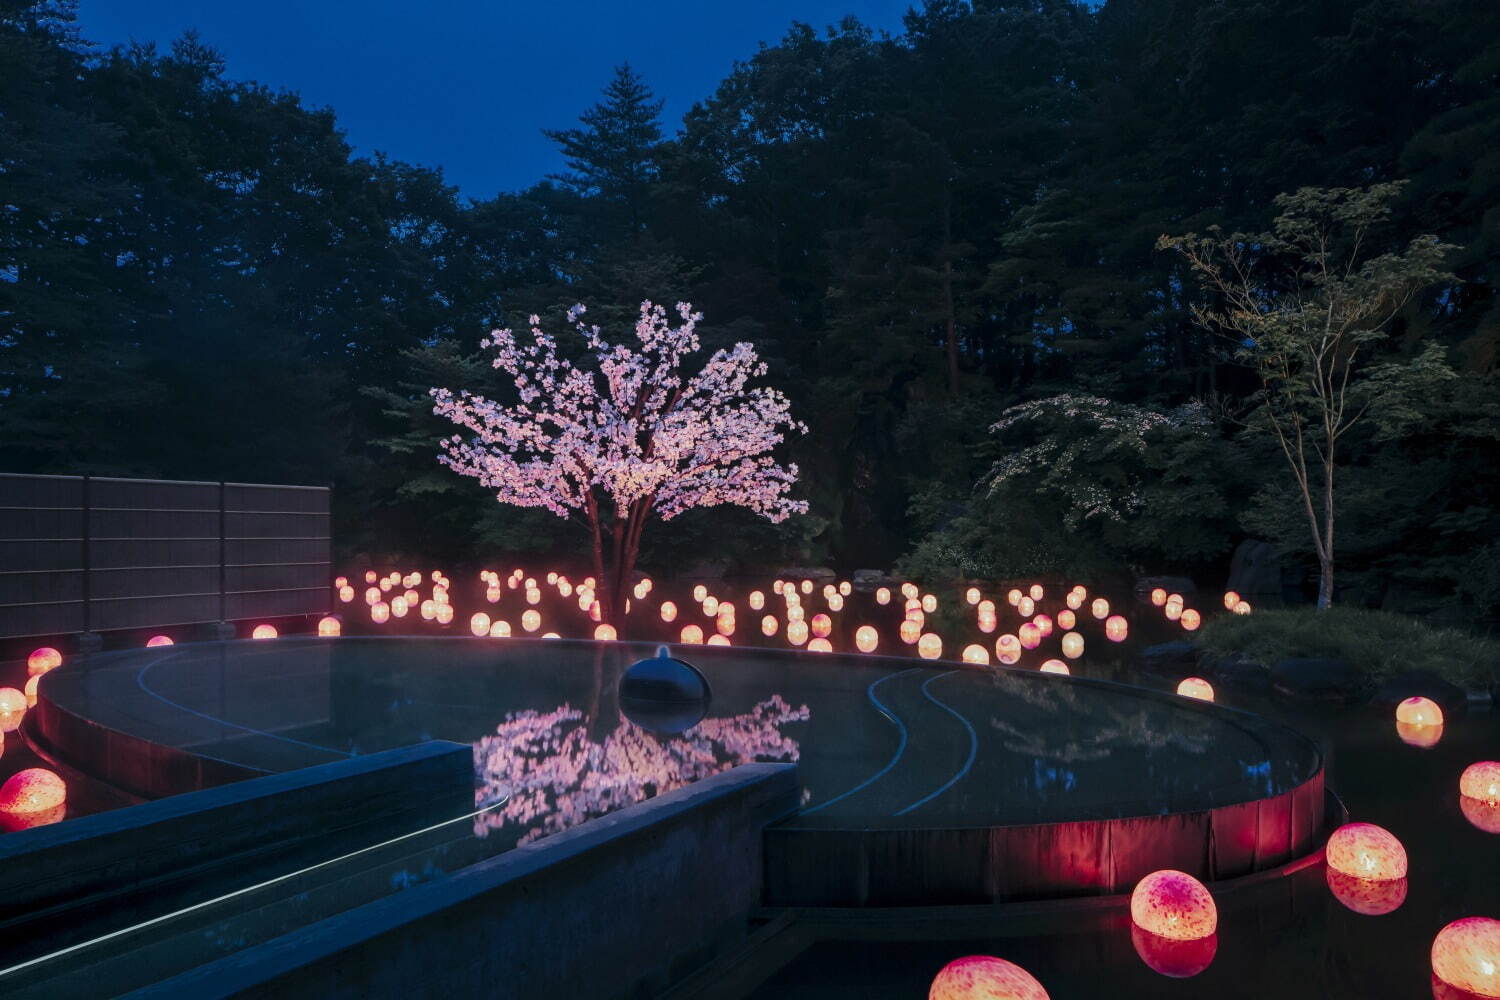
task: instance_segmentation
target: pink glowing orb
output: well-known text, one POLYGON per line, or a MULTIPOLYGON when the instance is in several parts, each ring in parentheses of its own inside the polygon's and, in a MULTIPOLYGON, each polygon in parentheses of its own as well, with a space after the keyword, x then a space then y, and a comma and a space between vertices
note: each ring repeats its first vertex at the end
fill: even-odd
POLYGON ((1150 597, 1152 604, 1159 607, 1165 605, 1167 598, 1167 592, 1162 588, 1154 588, 1151 592, 1150 597))
POLYGON ((1241 599, 1239 594, 1233 590, 1229 590, 1224 593, 1223 604, 1226 610, 1233 610, 1241 599))
POLYGON ((1013 665, 1020 661, 1022 650, 1018 637, 1013 634, 1002 634, 995 642, 996 659, 1000 664, 1013 665))
POLYGON ((26 710, 26 698, 23 691, 10 687, 0 687, 0 716, 19 715, 26 710))
POLYGON ((1070 675, 1070 670, 1068 666, 1064 661, 1056 659, 1048 659, 1041 664, 1040 668, 1040 672, 1052 674, 1066 675, 1070 675))
POLYGON ((998 619, 996 615, 992 614, 979 614, 977 621, 977 626, 981 632, 988 634, 994 632, 998 626, 998 619))
POLYGON ((1196 677, 1188 677, 1181 681, 1176 688, 1176 693, 1181 696, 1209 702, 1214 702, 1214 690, 1210 682, 1202 678, 1196 677))
POLYGON ((1380 826, 1368 823, 1349 823, 1338 828, 1330 837, 1324 851, 1329 868, 1357 878, 1380 880, 1404 878, 1407 874, 1408 864, 1405 849, 1395 836, 1380 826))
POLYGON ((1036 612, 1035 602, 1032 598, 1023 596, 1016 604, 1016 611, 1023 617, 1031 617, 1036 612))
POLYGON ((660 616, 662 621, 668 623, 673 622, 677 616, 677 608, 674 602, 670 601, 663 601, 660 607, 660 616))
POLYGON ((815 652, 832 652, 833 648, 828 639, 824 637, 814 637, 807 645, 807 650, 815 652))
POLYGON ((278 635, 278 631, 274 625, 264 623, 256 626, 252 631, 251 638, 256 640, 275 639, 278 635))
POLYGON ((1215 933, 1217 925, 1217 910, 1213 898, 1204 885, 1192 876, 1180 871, 1167 869, 1151 873, 1140 880, 1133 890, 1130 903, 1132 921, 1148 933, 1173 940, 1197 940, 1215 933))
POLYGON ((15 815, 45 812, 64 804, 66 797, 66 787, 61 778, 52 771, 42 768, 28 768, 13 774, 0 788, 0 812, 15 815))
POLYGON ((1213 933, 1192 940, 1178 940, 1155 934, 1133 924, 1131 933, 1132 943, 1138 955, 1147 966, 1159 974, 1171 978, 1190 978, 1203 972, 1213 961, 1217 948, 1217 934, 1213 933))
POLYGON ((317 635, 321 637, 337 637, 341 635, 341 622, 337 617, 331 616, 324 616, 317 622, 317 635))
POLYGON ((1422 749, 1429 749, 1437 745, 1441 740, 1444 730, 1443 725, 1423 725, 1400 722, 1396 722, 1396 728, 1398 736, 1405 744, 1422 749))
POLYGON ((444 603, 439 605, 436 610, 435 619, 440 625, 448 625, 454 620, 454 610, 452 605, 444 603))
POLYGON ((1074 611, 1065 609, 1058 613, 1056 620, 1057 627, 1067 630, 1073 630, 1076 626, 1076 616, 1074 611))
POLYGON ((145 644, 147 648, 153 648, 174 645, 174 640, 168 636, 159 634, 149 638, 145 644))
POLYGON ((1031 974, 1016 964, 991 956, 975 955, 957 959, 944 966, 933 980, 929 992, 928 1000, 1050 1000, 1047 992, 1031 974))
POLYGON ((1042 600, 1045 592, 1043 586, 1039 584, 1033 584, 1028 589, 1028 596, 1034 601, 1038 601, 1042 600))
POLYGON ((1065 597, 1065 603, 1068 609, 1072 611, 1080 610, 1087 597, 1086 591, 1078 590, 1072 590, 1065 597))
POLYGON ((528 609, 522 614, 521 621, 523 629, 527 632, 535 632, 540 628, 541 622, 540 613, 533 609, 528 609))
POLYGON ((942 642, 939 636, 930 632, 921 635, 917 643, 917 648, 919 656, 924 659, 936 659, 940 657, 942 652, 942 642))
POLYGON ((971 644, 962 649, 961 660, 966 663, 984 665, 988 665, 990 659, 988 651, 983 645, 971 644))
POLYGON ((1121 615, 1112 615, 1105 620, 1105 632, 1107 639, 1116 643, 1125 641, 1128 637, 1129 626, 1127 620, 1121 615))
POLYGON ((809 630, 806 622, 802 620, 792 620, 787 623, 785 634, 787 641, 793 645, 800 646, 807 642, 809 635, 809 630))
POLYGON ((383 624, 387 622, 391 616, 391 606, 383 602, 378 602, 370 606, 371 618, 374 623, 383 624))
POLYGON ((1024 595, 1019 589, 1010 589, 1007 594, 1007 602, 1012 606, 1017 606, 1024 595))
POLYGON ((1467 917, 1449 923, 1435 937, 1431 950, 1431 964, 1434 977, 1446 985, 1485 998, 1500 998, 1500 920, 1483 917, 1467 917))
POLYGON ((921 599, 921 608, 926 613, 934 613, 937 609, 937 600, 934 594, 925 594, 921 599))
POLYGON ((1407 896, 1408 878, 1383 879, 1379 880, 1355 877, 1328 867, 1326 871, 1326 880, 1331 892, 1340 903, 1352 911, 1364 915, 1378 916, 1393 912, 1401 906, 1407 896))
POLYGON ((593 635, 594 639, 598 641, 613 641, 617 639, 617 631, 614 626, 606 623, 600 623, 595 627, 593 635))
POLYGON ((820 613, 814 615, 810 623, 810 627, 813 635, 820 638, 826 637, 831 633, 832 625, 831 618, 826 614, 820 613))
POLYGON ((1180 619, 1184 613, 1181 604, 1169 604, 1164 609, 1165 616, 1168 620, 1175 621, 1180 619))
POLYGON ((1047 637, 1051 635, 1054 629, 1054 623, 1052 618, 1044 614, 1039 614, 1034 617, 1032 624, 1036 626, 1043 638, 1047 637))
POLYGON ((921 623, 908 619, 902 622, 898 629, 898 635, 902 642, 909 645, 917 643, 921 636, 921 623))
POLYGON ((1190 608, 1182 611, 1180 615, 1180 623, 1184 630, 1191 631, 1197 630, 1201 624, 1201 616, 1199 612, 1190 608))
POLYGON ((1477 829, 1487 833, 1500 834, 1500 802, 1490 802, 1466 796, 1460 796, 1460 808, 1466 820, 1477 829))
POLYGON ((877 604, 884 605, 889 605, 891 598, 891 592, 889 588, 885 587, 881 587, 876 590, 875 597, 877 604))
POLYGON ((862 652, 871 653, 878 647, 878 632, 873 626, 863 625, 856 630, 855 637, 856 648, 862 652))
POLYGON ((62 661, 62 655, 56 648, 45 646, 36 649, 30 653, 27 659, 28 674, 34 676, 44 673, 61 665, 62 661))
POLYGON ((470 629, 472 634, 477 637, 488 635, 489 628, 491 621, 490 616, 485 612, 480 611, 473 614, 470 620, 470 629))
POLYGON ((690 624, 683 627, 680 634, 680 642, 684 644, 703 644, 704 640, 704 634, 702 628, 695 624, 690 624))
POLYGON ((25 684, 24 689, 26 704, 28 708, 36 706, 38 687, 42 675, 38 674, 30 677, 25 684))
POLYGON ((490 637, 510 637, 512 633, 511 627, 508 621, 502 620, 495 620, 491 624, 489 633, 490 637))
POLYGON ((709 636, 706 641, 706 645, 726 647, 731 645, 730 639, 726 636, 722 634, 715 634, 709 636))
POLYGON ((1110 606, 1108 601, 1102 597, 1096 599, 1091 603, 1090 608, 1092 614, 1095 619, 1102 620, 1108 617, 1110 612, 1110 606))
POLYGON ((375 583, 377 579, 377 573, 373 570, 368 570, 364 575, 364 579, 366 583, 375 583))
POLYGON ((1233 613, 1240 615, 1249 615, 1252 611, 1252 606, 1248 601, 1240 600, 1232 609, 1233 613))
POLYGON ((1034 623, 1028 622, 1021 625, 1017 631, 1017 637, 1022 648, 1029 650, 1036 649, 1042 638, 1040 630, 1034 623))
POLYGON ((981 593, 979 589, 975 587, 969 587, 965 592, 965 600, 970 605, 977 605, 981 599, 981 593))
POLYGON ((1063 654, 1070 659, 1076 659, 1082 655, 1086 644, 1081 634, 1075 631, 1071 631, 1064 634, 1060 643, 1063 654))
POLYGON ((1410 725, 1431 726, 1441 726, 1445 722, 1441 708, 1433 701, 1425 697, 1415 696, 1403 700, 1396 706, 1396 720, 1410 725))
POLYGON ((708 617, 714 617, 718 612, 720 603, 717 597, 710 595, 703 599, 701 603, 703 614, 708 617))
POLYGON ((351 603, 355 594, 353 586, 346 585, 338 589, 338 594, 339 600, 343 603, 351 603))
POLYGON ((779 625, 778 620, 774 615, 769 615, 762 616, 761 623, 761 628, 762 634, 768 637, 774 636, 777 633, 779 625))
POLYGON ((1489 804, 1500 804, 1500 761, 1480 761, 1468 766, 1461 774, 1459 784, 1460 795, 1489 804))

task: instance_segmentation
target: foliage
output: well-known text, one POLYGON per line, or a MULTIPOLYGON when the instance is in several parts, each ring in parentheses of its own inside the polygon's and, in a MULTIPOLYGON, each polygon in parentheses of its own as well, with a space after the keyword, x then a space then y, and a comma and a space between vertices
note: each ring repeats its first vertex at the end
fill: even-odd
POLYGON ((1435 627, 1409 615, 1340 606, 1319 613, 1307 608, 1257 610, 1251 616, 1221 615, 1210 620, 1202 629, 1199 642, 1205 650, 1216 655, 1239 654, 1269 665, 1288 658, 1338 658, 1366 672, 1372 684, 1410 669, 1430 671, 1455 684, 1484 690, 1495 683, 1495 668, 1500 662, 1500 642, 1476 636, 1460 629, 1435 627))

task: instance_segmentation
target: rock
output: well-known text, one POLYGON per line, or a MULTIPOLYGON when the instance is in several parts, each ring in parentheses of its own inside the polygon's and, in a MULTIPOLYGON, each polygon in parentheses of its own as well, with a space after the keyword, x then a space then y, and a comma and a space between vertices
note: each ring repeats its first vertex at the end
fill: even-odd
POLYGON ((897 578, 882 570, 865 568, 867 569, 857 569, 852 573, 851 581, 854 589, 863 592, 873 591, 882 586, 893 586, 898 582, 897 578))
POLYGON ((1240 654, 1231 654, 1214 660, 1207 670, 1215 683, 1229 689, 1247 693, 1264 694, 1271 690, 1271 670, 1265 664, 1240 654))
POLYGON ((1225 590, 1234 590, 1248 599, 1255 597, 1280 597, 1282 592, 1282 572, 1280 555, 1275 546, 1267 542, 1247 539, 1237 546, 1232 557, 1230 571, 1225 590))
POLYGON ((1468 696, 1466 690, 1429 671, 1410 670, 1389 679, 1378 688, 1372 699, 1373 704, 1391 708, 1404 699, 1417 696, 1426 697, 1437 703, 1446 716, 1464 713, 1468 707, 1468 696))
POLYGON ((1198 670, 1199 648, 1196 643, 1189 641, 1173 641, 1147 647, 1140 653, 1142 668, 1150 672, 1169 677, 1178 678, 1189 676, 1198 670))
POLYGON ((1162 588, 1169 593, 1178 593, 1186 597, 1197 593, 1196 585, 1190 578, 1175 576, 1152 576, 1137 578, 1134 585, 1134 592, 1140 600, 1149 601, 1149 595, 1154 588, 1162 588))
POLYGON ((1295 658, 1280 661, 1271 667, 1271 685, 1278 694, 1297 700, 1333 702, 1350 704, 1359 701, 1365 689, 1365 674, 1345 661, 1332 658, 1295 658))
POLYGON ((784 579, 794 579, 799 581, 805 579, 827 582, 836 579, 836 574, 833 569, 826 567, 784 567, 776 571, 777 577, 784 579))

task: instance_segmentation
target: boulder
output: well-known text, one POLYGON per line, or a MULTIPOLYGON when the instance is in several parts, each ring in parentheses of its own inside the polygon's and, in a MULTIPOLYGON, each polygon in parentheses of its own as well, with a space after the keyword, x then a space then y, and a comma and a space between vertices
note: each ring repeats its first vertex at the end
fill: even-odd
POLYGON ((882 570, 865 568, 854 570, 851 580, 854 589, 863 592, 873 591, 882 586, 892 586, 899 582, 897 578, 882 570))
POLYGON ((1332 658, 1294 658, 1280 661, 1271 667, 1271 681, 1273 689, 1282 696, 1301 701, 1316 701, 1349 704, 1359 701, 1364 692, 1366 680, 1364 673, 1343 660, 1332 658))
POLYGON ((1246 693, 1265 694, 1271 690, 1271 670, 1265 664, 1237 653, 1215 659, 1207 668, 1209 676, 1215 683, 1228 689, 1246 693))
POLYGON ((828 567, 782 567, 776 571, 776 576, 783 579, 794 579, 799 581, 803 579, 809 579, 820 582, 831 582, 837 577, 834 570, 828 567))
POLYGON ((1429 671, 1419 670, 1409 670, 1393 677, 1381 684, 1372 699, 1374 704, 1384 707, 1391 708, 1404 699, 1417 696, 1426 697, 1437 703, 1446 716, 1461 714, 1468 709, 1468 696, 1466 690, 1429 671))
POLYGON ((1140 654, 1142 669, 1159 675, 1181 679, 1198 671, 1199 649, 1196 643, 1189 641, 1174 641, 1146 647, 1140 654))
POLYGON ((1233 554, 1226 589, 1235 591, 1248 599, 1255 597, 1280 597, 1282 592, 1282 571, 1280 555, 1275 546, 1267 542, 1248 539, 1238 545, 1233 554))
POLYGON ((1149 596, 1152 590, 1159 587, 1170 593, 1178 593, 1186 597, 1197 593, 1196 585, 1190 578, 1177 576, 1150 576, 1135 579, 1134 592, 1140 600, 1149 600, 1149 596))

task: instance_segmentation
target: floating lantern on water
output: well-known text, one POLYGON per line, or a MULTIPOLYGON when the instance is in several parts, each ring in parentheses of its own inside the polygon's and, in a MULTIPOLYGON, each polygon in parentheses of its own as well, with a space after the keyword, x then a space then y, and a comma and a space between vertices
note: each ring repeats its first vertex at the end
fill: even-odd
POLYGON ((485 596, 487 601, 492 604, 500 601, 502 594, 502 590, 497 586, 492 586, 486 589, 485 596))
POLYGON ((1443 984, 1479 997, 1500 998, 1500 920, 1477 916, 1459 919, 1445 926, 1434 938, 1430 954, 1432 971, 1435 978, 1443 984))
POLYGON ((1180 622, 1183 628, 1188 631, 1194 631, 1198 629, 1201 623, 1201 616, 1199 612, 1193 609, 1186 609, 1181 612, 1180 618, 1180 622))
POLYGON ((779 625, 777 618, 773 615, 769 615, 762 616, 761 623, 761 630, 763 634, 768 637, 774 636, 777 633, 779 625))
POLYGON ((706 645, 726 647, 731 645, 730 639, 726 636, 722 634, 709 635, 706 641, 706 645))
POLYGON ((1466 820, 1479 830, 1487 833, 1500 834, 1500 802, 1491 802, 1467 796, 1460 796, 1460 808, 1466 820))
POLYGON ((717 633, 723 636, 732 636, 736 629, 736 619, 732 616, 721 616, 716 619, 716 629, 717 633))
POLYGON ((1172 940, 1199 940, 1215 933, 1217 925, 1217 911, 1213 898, 1204 885, 1192 876, 1180 871, 1168 869, 1154 872, 1141 879, 1132 892, 1130 903, 1131 919, 1136 926, 1152 934, 1172 940))
POLYGON ((523 629, 527 632, 535 632, 540 628, 541 620, 540 614, 535 609, 528 609, 521 615, 521 624, 523 629))
POLYGON ((922 596, 921 603, 922 610, 926 613, 934 613, 937 609, 937 600, 935 595, 929 593, 922 596))
POLYGON ((29 655, 27 661, 28 674, 34 676, 47 672, 61 665, 62 661, 62 654, 56 649, 49 646, 43 646, 32 651, 29 655))
POLYGON ((1183 613, 1182 605, 1177 604, 1168 604, 1164 610, 1165 617, 1171 621, 1177 621, 1182 617, 1183 613))
POLYGON ((438 624, 446 626, 453 621, 455 613, 452 605, 444 603, 439 605, 436 610, 435 619, 438 624))
POLYGON ((807 650, 815 652, 832 652, 833 648, 829 640, 824 637, 814 637, 807 645, 807 650))
POLYGON ((1011 634, 1003 634, 997 638, 995 643, 996 659, 1003 664, 1012 665, 1019 661, 1022 649, 1018 636, 1011 634))
POLYGON ((24 695, 27 709, 36 706, 38 687, 42 674, 38 674, 30 676, 24 686, 24 695))
POLYGON ((1395 715, 1397 721, 1416 726, 1441 726, 1444 722, 1444 717, 1441 709, 1433 700, 1420 696, 1405 698, 1396 706, 1395 715))
POLYGON ((748 596, 748 601, 749 607, 753 610, 762 610, 764 606, 765 600, 764 594, 759 590, 752 590, 748 596))
POLYGON ((1131 941, 1138 955, 1146 965, 1158 974, 1172 978, 1188 978, 1198 975, 1211 965, 1217 951, 1217 934, 1210 934, 1201 938, 1189 940, 1176 940, 1151 933, 1134 924, 1131 928, 1131 941))
POLYGON ((808 579, 804 579, 801 583, 800 588, 802 595, 809 595, 812 593, 814 585, 812 580, 808 579))
POLYGON ((430 599, 422 601, 419 607, 419 612, 422 618, 429 621, 435 619, 437 608, 437 603, 430 599))
POLYGON ((786 626, 785 635, 788 642, 795 646, 800 646, 807 641, 809 631, 806 622, 801 620, 792 620, 786 626))
POLYGON ((368 605, 372 605, 378 602, 382 599, 382 591, 377 587, 371 587, 365 591, 365 600, 368 605))
POLYGON ((1239 594, 1231 589, 1225 592, 1223 599, 1223 605, 1226 610, 1233 611, 1241 599, 1239 594))
POLYGON ((1034 584, 1029 587, 1028 596, 1034 601, 1038 601, 1042 600, 1045 592, 1043 586, 1039 584, 1034 584))
POLYGON ((0 813, 4 819, 6 828, 12 830, 25 828, 61 819, 66 800, 66 785, 57 774, 44 768, 27 768, 13 775, 0 786, 0 813))
POLYGON ((891 597, 891 592, 889 588, 883 586, 878 588, 875 594, 876 602, 881 605, 886 605, 890 603, 891 597))
POLYGON ((565 598, 571 597, 574 593, 575 589, 571 583, 565 579, 560 579, 557 588, 560 595, 565 598))
POLYGON ((984 646, 976 644, 970 644, 963 649, 961 656, 962 662, 973 664, 988 665, 990 660, 989 652, 984 646))
POLYGON ((976 610, 979 615, 985 615, 994 616, 997 611, 996 604, 991 600, 985 599, 978 602, 976 610))
MULTIPOLYGON (((341 635, 341 622, 337 617, 331 616, 324 616, 319 621, 317 625, 317 634, 321 637, 337 637, 341 635)), ((169 639, 167 644, 171 644, 169 639)))
POLYGON ((1246 615, 1250 614, 1252 610, 1251 604, 1243 599, 1236 604, 1232 610, 1234 614, 1246 615))
MULTIPOLYGON (((397 596, 392 598, 388 605, 390 617, 402 618, 407 614, 411 605, 409 599, 402 596, 397 596)), ((432 604, 430 608, 430 614, 424 616, 429 620, 436 615, 436 605, 432 604)))
POLYGON ((1007 592, 1007 603, 1013 607, 1017 605, 1024 595, 1019 589, 1012 589, 1007 592))
POLYGON ((1083 654, 1085 646, 1084 638, 1077 632, 1071 631, 1063 634, 1060 645, 1063 654, 1070 659, 1077 659, 1083 654))
POLYGON ((1075 611, 1079 610, 1082 606, 1087 598, 1086 593, 1075 590, 1065 595, 1065 603, 1070 610, 1075 611))
POLYGON ((830 610, 837 612, 843 610, 845 602, 843 596, 836 593, 828 599, 828 606, 830 610))
POLYGON ((1459 785, 1460 795, 1488 804, 1500 804, 1500 761, 1481 761, 1470 765, 1461 773, 1459 785))
POLYGON ((872 652, 878 647, 878 631, 870 625, 862 625, 855 631, 855 645, 858 650, 867 653, 872 652))
POLYGON ((1159 587, 1153 589, 1150 594, 1150 599, 1152 604, 1159 607, 1163 606, 1166 602, 1168 594, 1165 589, 1159 587))
POLYGON ((407 607, 417 606, 420 602, 420 596, 416 590, 407 590, 402 596, 407 607))
POLYGON ((1045 614, 1038 614, 1034 618, 1032 623, 1036 626, 1043 638, 1050 636, 1054 629, 1053 619, 1045 614))
POLYGON ((537 588, 528 588, 525 593, 526 602, 532 605, 536 605, 540 603, 541 597, 541 591, 537 588))
POLYGON ((1181 681, 1176 688, 1176 693, 1181 696, 1208 702, 1214 702, 1214 690, 1210 682, 1202 678, 1196 677, 1188 677, 1181 681))
POLYGON ((1064 609, 1058 612, 1056 620, 1056 625, 1065 630, 1072 630, 1076 625, 1076 616, 1073 610, 1064 609))
POLYGON ((487 636, 491 622, 490 616, 485 612, 480 611, 473 614, 470 620, 470 628, 473 635, 477 637, 487 636))
POLYGON ((1048 659, 1041 664, 1040 668, 1040 672, 1052 674, 1066 675, 1070 675, 1070 670, 1068 666, 1064 661, 1056 659, 1048 659))
POLYGON ((914 597, 906 599, 904 603, 904 610, 907 612, 922 610, 922 603, 920 599, 914 597))
POLYGON ((1113 615, 1105 620, 1105 632, 1107 639, 1116 643, 1127 640, 1129 627, 1126 619, 1119 615, 1113 615))
POLYGON ((1094 600, 1090 605, 1091 613, 1095 619, 1102 620, 1108 617, 1110 612, 1110 606, 1108 601, 1101 597, 1094 600))
POLYGON ((274 625, 264 623, 253 627, 251 638, 258 640, 273 639, 278 636, 278 631, 274 625))
POLYGON ((1386 829, 1371 823, 1349 823, 1340 827, 1330 836, 1324 851, 1328 867, 1353 877, 1378 881, 1407 877, 1408 867, 1406 852, 1398 839, 1386 829))
POLYGON ((375 583, 377 579, 377 573, 372 570, 368 570, 364 575, 365 582, 371 584, 375 583))
POLYGON ((786 617, 788 621, 796 621, 800 622, 805 620, 805 609, 798 605, 794 605, 787 608, 786 617))
POLYGON ((981 591, 976 587, 969 587, 965 592, 965 598, 968 604, 973 605, 977 605, 981 599, 981 591))
POLYGON ((909 619, 903 621, 898 628, 898 635, 902 642, 909 645, 914 644, 918 641, 921 635, 921 624, 909 619))
POLYGON ((1031 617, 1035 612, 1035 602, 1031 597, 1024 596, 1016 603, 1016 611, 1023 617, 1031 617))
POLYGON ((919 591, 915 584, 908 581, 901 585, 900 590, 903 597, 909 598, 918 597, 919 591))
POLYGON ((716 614, 719 606, 719 600, 715 597, 711 595, 704 598, 701 603, 703 613, 706 616, 712 617, 716 614))
POLYGON ((1005 960, 991 956, 973 955, 954 960, 941 969, 930 986, 928 1000, 1050 1000, 1047 992, 1037 980, 1021 967, 1005 960))
POLYGON ((1353 877, 1329 867, 1326 870, 1326 880, 1331 892, 1340 903, 1352 911, 1363 915, 1378 916, 1393 912, 1402 905, 1408 893, 1408 878, 1377 880, 1353 877))
POLYGON ((1042 637, 1039 628, 1030 621, 1021 625, 1016 633, 1022 648, 1029 650, 1035 649, 1039 646, 1042 637))
POLYGON ((820 613, 813 616, 810 625, 812 634, 817 637, 821 638, 826 637, 831 633, 832 623, 830 617, 825 614, 820 613))
POLYGON ((174 640, 168 636, 159 634, 148 639, 145 645, 148 648, 153 648, 174 645, 174 640))
POLYGON ((389 592, 394 585, 394 581, 389 578, 384 578, 379 583, 379 589, 383 592, 389 592))
POLYGON ((978 620, 977 625, 980 631, 987 634, 992 633, 998 628, 998 619, 993 615, 981 615, 978 620))
POLYGON ((838 590, 840 596, 846 597, 852 595, 852 583, 848 580, 839 583, 838 590))
POLYGON ((700 626, 693 624, 688 624, 681 629, 680 636, 680 642, 684 644, 703 644, 704 640, 704 633, 700 626))
POLYGON ((921 635, 918 640, 917 647, 919 656, 925 659, 936 659, 940 657, 942 652, 942 643, 940 637, 934 633, 929 632, 921 635))
POLYGON ((663 601, 660 607, 660 616, 662 621, 668 623, 673 622, 677 616, 677 606, 671 601, 663 601))
POLYGON ((595 628, 593 634, 594 639, 598 641, 613 641, 617 639, 617 631, 614 626, 606 623, 600 623, 595 628))
POLYGON ((490 637, 502 638, 511 636, 512 632, 510 624, 504 620, 496 620, 491 623, 489 633, 490 637))
POLYGON ((391 609, 390 605, 382 601, 370 606, 371 621, 377 624, 383 624, 387 622, 391 615, 391 609))
POLYGON ((351 603, 354 597, 354 588, 348 585, 344 585, 343 587, 339 588, 338 593, 339 600, 343 603, 351 603))

